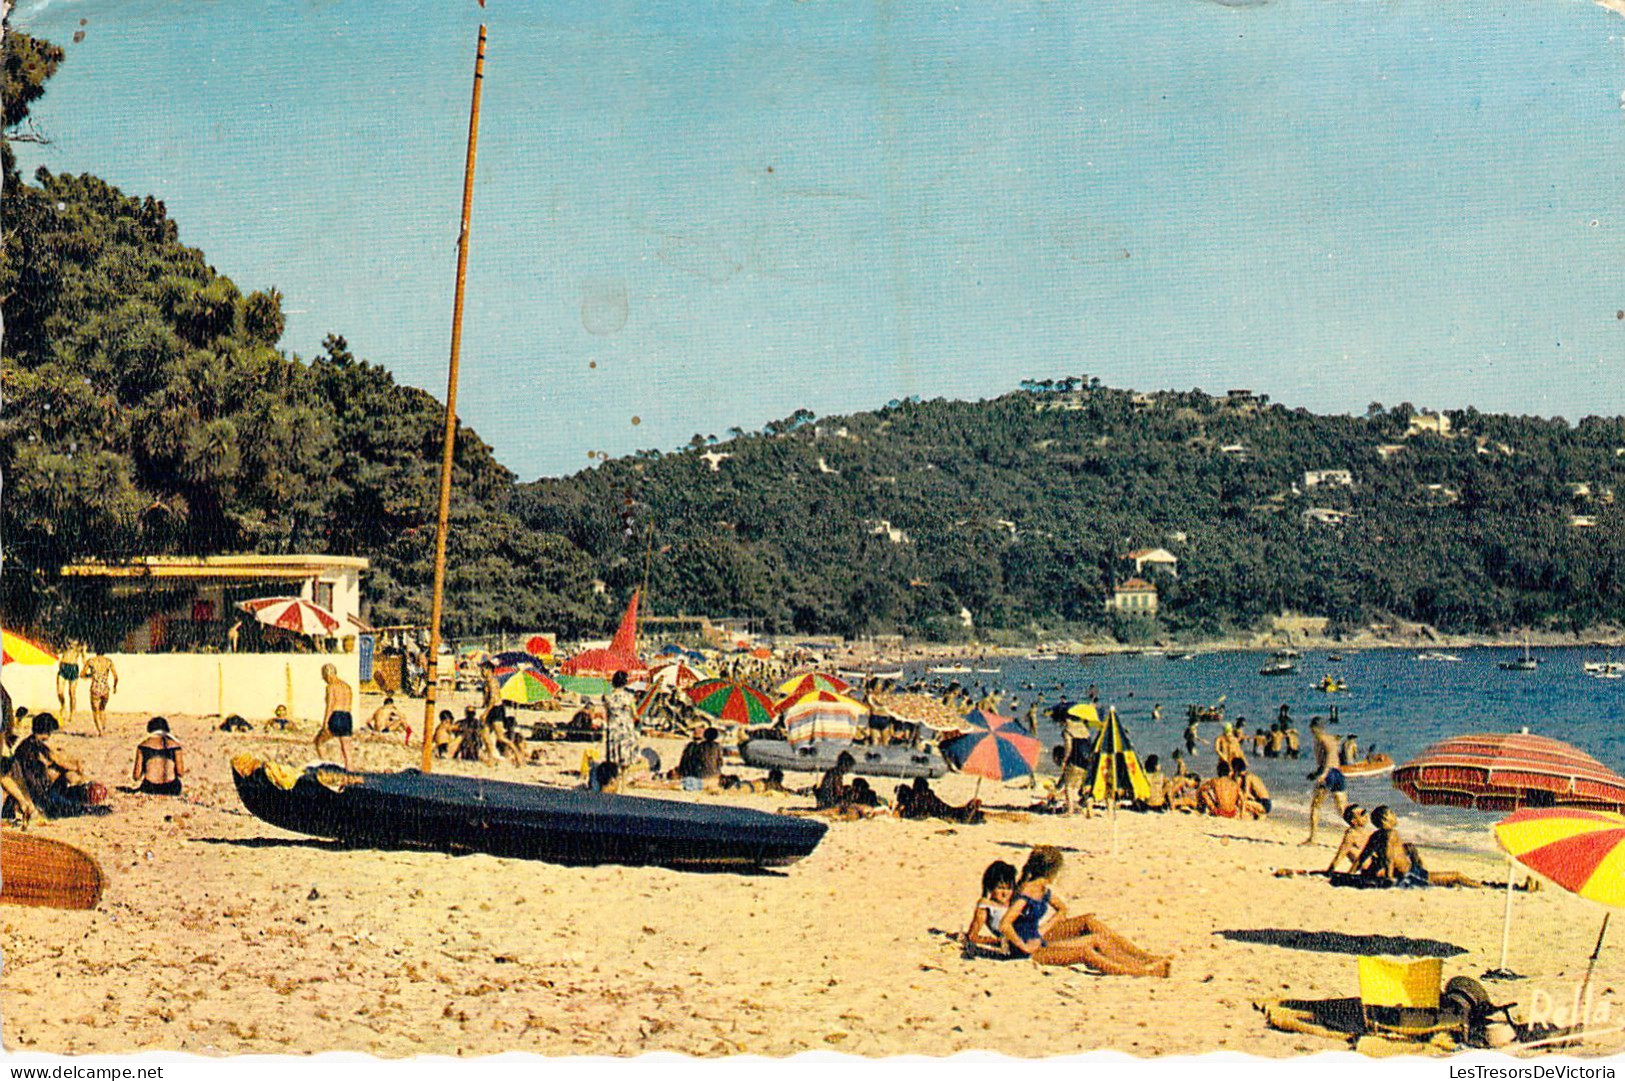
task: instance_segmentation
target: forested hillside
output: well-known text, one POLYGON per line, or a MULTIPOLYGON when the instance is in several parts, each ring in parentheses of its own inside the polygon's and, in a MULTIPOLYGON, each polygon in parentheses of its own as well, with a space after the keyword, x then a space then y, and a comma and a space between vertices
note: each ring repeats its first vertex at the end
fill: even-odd
POLYGON ((720 442, 698 436, 686 450, 606 463, 575 477, 522 486, 514 509, 534 527, 562 534, 596 556, 607 579, 622 589, 647 575, 656 609, 750 615, 783 630, 856 632, 901 629, 947 638, 961 636, 959 611, 968 609, 979 633, 1102 629, 1136 637, 1163 630, 1209 634, 1253 626, 1283 609, 1327 616, 1341 629, 1392 617, 1425 621, 1452 632, 1532 626, 1569 630, 1620 620, 1625 531, 1614 490, 1625 491, 1625 423, 1618 419, 1552 420, 1450 412, 1450 432, 1411 431, 1412 406, 1371 407, 1364 417, 1320 416, 1256 400, 1189 393, 1136 394, 1077 379, 1041 384, 985 402, 899 401, 877 412, 812 420, 805 414, 720 442), (1106 617, 1109 588, 1133 574, 1128 551, 1163 546, 1179 558, 1178 577, 1158 573, 1161 627, 1106 617), (631 499, 638 538, 619 537, 605 512, 631 499), (1351 485, 1334 476, 1309 485, 1305 473, 1346 469, 1351 485))

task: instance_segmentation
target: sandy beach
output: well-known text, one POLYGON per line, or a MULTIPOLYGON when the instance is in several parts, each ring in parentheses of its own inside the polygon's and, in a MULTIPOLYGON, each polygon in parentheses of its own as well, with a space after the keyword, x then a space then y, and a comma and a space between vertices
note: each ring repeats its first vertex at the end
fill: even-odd
MULTIPOLYGON (((973 826, 885 819, 836 823, 812 856, 780 873, 747 876, 622 867, 574 868, 472 855, 354 850, 284 832, 244 813, 230 784, 229 757, 246 750, 299 766, 312 760, 309 725, 297 733, 228 735, 197 718, 170 718, 190 760, 186 797, 166 800, 113 790, 113 815, 35 825, 39 834, 79 845, 101 860, 109 886, 96 912, 0 908, 4 1041, 7 1048, 75 1053, 168 1049, 225 1054, 354 1050, 378 1055, 532 1053, 790 1054, 812 1048, 871 1055, 988 1049, 1028 1057, 1109 1048, 1146 1056, 1228 1049, 1275 1057, 1339 1049, 1333 1042, 1267 1030, 1253 1000, 1275 996, 1326 998, 1355 994, 1355 955, 1375 952, 1444 955, 1446 976, 1480 974, 1498 961, 1504 893, 1496 890, 1345 891, 1317 879, 1275 879, 1276 866, 1324 866, 1331 848, 1302 849, 1295 825, 1125 813, 1112 821, 1040 815, 973 826), (1056 893, 1152 950, 1176 957, 1170 980, 1114 978, 1020 962, 967 961, 946 934, 966 926, 983 866, 995 858, 1018 863, 1039 842, 1063 846, 1069 864, 1056 893)), ((1497 999, 1529 1001, 1536 988, 1567 1004, 1583 974, 1603 910, 1551 887, 1515 898, 1512 965, 1531 979, 1490 986, 1497 999)), ((146 717, 120 713, 101 739, 83 715, 54 741, 111 787, 124 785, 146 717)), ((444 768, 559 784, 580 763, 581 745, 551 744, 546 765, 444 768)), ((418 753, 391 739, 358 740, 365 769, 413 766, 418 753)), ((1625 976, 1625 951, 1608 945, 1597 970, 1597 1000, 1615 1007, 1625 976)), ((1503 867, 1488 855, 1433 853, 1429 866, 1500 880, 1503 867)), ((728 800, 771 811, 812 805, 808 798, 655 793, 664 798, 728 800)), ((990 806, 1023 808, 1028 792, 983 784, 990 806)), ((970 797, 975 779, 951 775, 936 787, 952 802, 970 797)), ((1590 1050, 1617 1049, 1617 1036, 1598 1039, 1590 1050)))

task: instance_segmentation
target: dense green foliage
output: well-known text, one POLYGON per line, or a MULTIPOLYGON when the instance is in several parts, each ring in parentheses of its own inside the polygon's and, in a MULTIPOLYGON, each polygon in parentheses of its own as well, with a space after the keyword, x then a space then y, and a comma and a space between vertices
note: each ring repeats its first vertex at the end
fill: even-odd
POLYGON ((1281 610, 1328 616, 1339 630, 1397 617, 1462 632, 1540 625, 1568 631, 1625 618, 1625 523, 1611 490, 1625 491, 1625 420, 1589 418, 1581 422, 1451 412, 1451 434, 1409 433, 1411 407, 1373 408, 1363 417, 1327 416, 1194 392, 1136 395, 1076 379, 1040 384, 985 402, 899 401, 880 411, 807 423, 805 415, 714 445, 703 437, 675 454, 648 452, 567 478, 523 486, 515 508, 532 526, 562 534, 599 558, 602 576, 622 588, 649 573, 653 609, 751 616, 776 629, 857 633, 902 629, 937 637, 956 637, 963 607, 984 636, 1091 631, 1143 637, 1145 621, 1109 619, 1103 605, 1111 587, 1133 574, 1126 552, 1163 546, 1180 558, 1178 577, 1153 573, 1161 592, 1160 629, 1194 635, 1254 627, 1281 610), (599 509, 631 498, 655 541, 651 558, 616 533, 599 509), (1354 485, 1306 487, 1305 471, 1348 469, 1354 485), (1340 525, 1309 519, 1310 508, 1352 512, 1340 525))
MULTIPOLYGON (((273 290, 245 294, 180 241, 161 201, 128 197, 96 177, 52 175, 42 170, 30 185, 9 174, 1 210, 6 226, 0 293, 5 308, 0 463, 5 475, 3 604, 8 619, 86 632, 83 619, 110 614, 106 598, 65 593, 57 568, 73 560, 170 553, 311 552, 366 555, 374 561, 365 586, 376 623, 420 622, 427 616, 443 412, 431 395, 398 385, 383 367, 356 360, 337 336, 309 363, 276 349, 283 330, 280 296, 273 290)), ((514 480, 473 432, 464 429, 458 436, 446 627, 452 633, 498 628, 596 629, 608 612, 592 608, 588 561, 568 543, 524 527, 504 509, 514 480)), ((51 45, 7 34, 7 123, 18 119, 62 54, 51 45)))

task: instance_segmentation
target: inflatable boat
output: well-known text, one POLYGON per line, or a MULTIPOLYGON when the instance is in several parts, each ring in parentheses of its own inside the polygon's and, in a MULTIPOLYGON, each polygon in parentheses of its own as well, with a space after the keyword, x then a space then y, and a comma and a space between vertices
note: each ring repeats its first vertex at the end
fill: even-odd
POLYGON ((901 745, 878 745, 872 746, 831 741, 817 741, 796 745, 779 740, 753 740, 742 744, 741 757, 746 764, 763 769, 779 768, 786 771, 823 772, 832 769, 842 751, 850 752, 855 761, 852 773, 860 775, 912 779, 942 777, 949 769, 939 752, 922 750, 901 745))

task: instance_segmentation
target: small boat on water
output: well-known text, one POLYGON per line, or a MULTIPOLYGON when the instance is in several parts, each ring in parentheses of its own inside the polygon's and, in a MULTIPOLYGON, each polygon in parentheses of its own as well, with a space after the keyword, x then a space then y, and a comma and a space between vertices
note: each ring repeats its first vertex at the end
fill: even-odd
POLYGON ((1514 671, 1525 672, 1538 670, 1538 660, 1532 656, 1527 641, 1524 646, 1522 657, 1511 660, 1498 662, 1498 668, 1504 671, 1514 671))
POLYGON ((963 665, 943 665, 928 668, 928 672, 934 674, 968 674, 974 670, 969 666, 963 665))
POLYGON ((1329 653, 1326 658, 1329 663, 1339 663, 1343 661, 1343 657, 1342 654, 1336 653, 1329 653))
POLYGON ((855 761, 852 773, 862 775, 910 779, 922 777, 934 780, 948 773, 947 761, 938 752, 901 745, 863 745, 831 740, 819 740, 793 745, 782 740, 766 739, 750 739, 740 747, 741 758, 748 765, 759 768, 803 772, 824 772, 833 768, 841 752, 849 752, 855 761))
POLYGON ((1192 652, 1186 652, 1184 653, 1170 653, 1166 655, 1166 659, 1170 661, 1187 661, 1194 660, 1196 655, 1192 652))
POLYGON ((243 804, 251 814, 282 829, 356 845, 472 852, 566 864, 618 864, 716 868, 785 866, 811 853, 827 831, 824 823, 738 808, 407 770, 399 773, 356 773, 327 765, 299 770, 244 754, 232 759, 233 780, 243 804))
POLYGON ((1289 647, 1276 650, 1272 654, 1273 658, 1285 660, 1293 660, 1301 658, 1301 653, 1289 647))
POLYGON ((1440 652, 1423 652, 1416 655, 1415 660, 1425 662, 1461 662, 1462 658, 1457 655, 1440 652))
POLYGON ((975 669, 977 674, 1000 674, 1002 669, 995 667, 993 668, 979 668, 975 669))
POLYGON ((1287 659, 1278 659, 1265 664, 1259 669, 1259 674, 1263 676, 1277 676, 1289 674, 1296 670, 1296 665, 1287 659))

